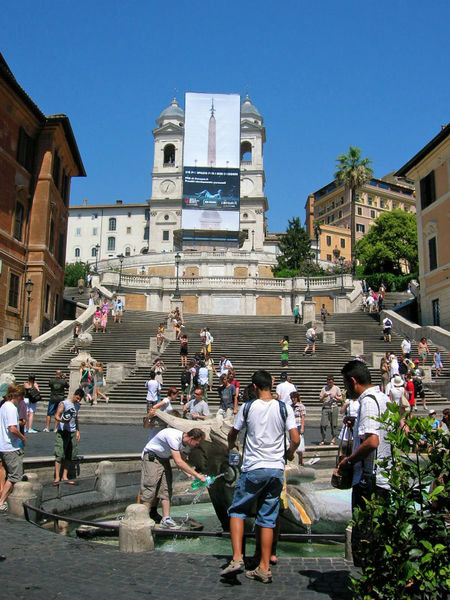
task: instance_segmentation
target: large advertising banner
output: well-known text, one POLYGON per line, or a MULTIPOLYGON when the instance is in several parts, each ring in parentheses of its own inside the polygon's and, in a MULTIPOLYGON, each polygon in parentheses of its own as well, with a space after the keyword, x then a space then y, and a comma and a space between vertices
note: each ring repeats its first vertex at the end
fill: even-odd
POLYGON ((230 230, 239 232, 240 176, 240 96, 236 94, 209 94, 188 92, 185 96, 185 121, 182 223, 182 229, 230 230))

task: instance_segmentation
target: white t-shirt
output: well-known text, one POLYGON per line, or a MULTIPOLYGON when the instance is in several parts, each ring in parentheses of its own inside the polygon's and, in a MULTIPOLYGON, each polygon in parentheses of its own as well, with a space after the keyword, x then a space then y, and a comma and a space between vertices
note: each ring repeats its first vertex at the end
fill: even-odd
POLYGON ((201 385, 207 385, 208 383, 208 371, 207 367, 202 367, 199 369, 198 376, 198 384, 201 385))
POLYGON ((230 360, 226 359, 224 361, 220 361, 218 366, 219 366, 220 371, 219 372, 219 376, 221 376, 225 374, 227 374, 229 369, 232 368, 232 364, 230 360))
POLYGON ((386 434, 381 423, 375 420, 386 411, 386 404, 390 399, 378 389, 377 385, 364 391, 359 398, 360 408, 355 424, 354 430, 353 453, 358 449, 366 434, 376 434, 379 438, 379 444, 377 449, 372 451, 363 461, 355 463, 354 468, 352 485, 356 485, 361 479, 363 470, 372 473, 375 468, 376 474, 376 485, 388 489, 389 485, 386 478, 382 475, 380 467, 374 465, 375 458, 379 459, 391 456, 391 448, 386 438, 386 434), (379 407, 373 398, 367 397, 370 395, 376 397, 379 407))
POLYGON ((411 342, 407 341, 409 340, 404 339, 401 344, 401 347, 404 354, 410 354, 411 352, 411 342))
POLYGON ((295 416, 291 406, 286 405, 287 413, 286 424, 281 413, 279 401, 275 400, 266 401, 258 399, 253 401, 250 407, 246 423, 244 417, 244 405, 242 405, 234 421, 233 428, 239 431, 247 424, 247 429, 242 470, 244 472, 261 468, 284 469, 285 465, 285 432, 296 428, 295 416))
POLYGON ((288 381, 285 381, 277 385, 276 390, 277 395, 279 396, 279 400, 291 406, 292 406, 292 401, 290 395, 292 392, 297 391, 294 385, 288 381))
POLYGON ((164 402, 163 406, 160 406, 159 409, 160 410, 164 412, 169 412, 173 410, 169 397, 167 397, 163 399, 162 402, 164 402))
POLYGON ((190 401, 186 405, 187 409, 189 412, 189 416, 196 415, 201 415, 206 417, 210 416, 210 413, 208 405, 203 399, 198 403, 195 399, 190 401))
POLYGON ((11 401, 6 401, 0 409, 0 452, 12 452, 17 450, 22 447, 22 441, 11 433, 9 430, 9 426, 16 426, 19 430, 18 417, 18 411, 16 405, 11 401))
POLYGON ((306 338, 309 339, 315 340, 316 336, 316 330, 313 328, 311 328, 307 330, 306 334, 306 338))
POLYGON ((182 443, 183 432, 173 428, 165 428, 156 435, 150 438, 143 450, 142 457, 147 450, 153 452, 160 458, 170 458, 172 450, 178 451, 187 454, 190 452, 190 447, 182 443))
POLYGON ((147 399, 146 397, 147 402, 151 402, 155 403, 158 402, 158 392, 161 388, 161 386, 159 382, 155 379, 146 382, 146 386, 148 391, 147 394, 147 399))

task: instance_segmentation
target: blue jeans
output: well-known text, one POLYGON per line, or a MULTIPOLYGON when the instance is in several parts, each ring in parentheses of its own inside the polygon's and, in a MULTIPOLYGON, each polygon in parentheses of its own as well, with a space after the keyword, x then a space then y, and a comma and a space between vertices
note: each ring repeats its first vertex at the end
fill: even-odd
POLYGON ((275 527, 279 511, 280 497, 283 486, 283 469, 278 469, 261 468, 241 473, 240 477, 236 485, 233 501, 228 510, 229 516, 244 519, 252 514, 254 507, 256 508, 256 524, 262 527, 269 528, 275 527))

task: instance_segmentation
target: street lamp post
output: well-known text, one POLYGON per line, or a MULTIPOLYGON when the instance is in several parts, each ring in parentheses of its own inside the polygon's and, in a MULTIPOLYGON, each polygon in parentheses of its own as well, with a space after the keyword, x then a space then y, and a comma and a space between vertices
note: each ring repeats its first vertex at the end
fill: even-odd
POLYGON ((120 292, 121 290, 122 271, 123 263, 124 259, 124 255, 122 253, 118 255, 118 256, 120 264, 119 278, 119 282, 117 292, 120 292))
POLYGON ((100 247, 100 244, 97 243, 95 247, 96 252, 95 257, 96 257, 95 266, 95 273, 98 274, 98 255, 100 247))
POLYGON ((312 256, 308 255, 306 264, 307 266, 307 287, 305 295, 305 301, 312 301, 312 295, 310 291, 310 269, 311 257, 312 256))
POLYGON ((32 338, 29 331, 29 319, 30 303, 32 290, 34 285, 30 278, 25 284, 25 289, 27 293, 27 311, 24 332, 22 336, 22 340, 27 341, 31 341, 32 338))
POLYGON ((344 256, 340 256, 338 259, 341 269, 341 286, 340 293, 341 295, 345 295, 346 292, 345 291, 343 280, 344 265, 345 261, 345 257, 344 256))
POLYGON ((177 252, 175 256, 176 276, 176 284, 175 291, 173 297, 173 298, 177 300, 181 298, 179 288, 179 264, 180 266, 181 255, 177 252))

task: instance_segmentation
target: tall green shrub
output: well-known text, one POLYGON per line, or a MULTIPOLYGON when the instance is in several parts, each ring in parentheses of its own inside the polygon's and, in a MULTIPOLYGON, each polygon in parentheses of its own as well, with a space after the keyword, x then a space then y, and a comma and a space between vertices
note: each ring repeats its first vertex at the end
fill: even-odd
POLYGON ((449 522, 450 460, 450 436, 432 428, 432 418, 412 416, 405 427, 396 404, 389 404, 389 409, 380 419, 385 425, 392 448, 392 458, 380 462, 391 487, 390 497, 386 499, 372 497, 363 509, 355 510, 354 520, 363 532, 361 545, 362 575, 352 579, 352 588, 356 598, 367 600, 440 600, 447 598, 450 588, 450 573, 448 547, 449 536, 446 526, 449 522))

